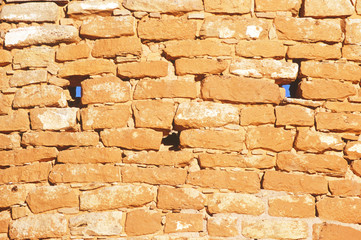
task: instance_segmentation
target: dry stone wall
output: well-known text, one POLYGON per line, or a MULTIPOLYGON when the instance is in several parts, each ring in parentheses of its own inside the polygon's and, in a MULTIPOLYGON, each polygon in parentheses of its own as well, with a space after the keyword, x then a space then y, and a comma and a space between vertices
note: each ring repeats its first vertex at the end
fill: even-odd
POLYGON ((57 0, 44 1, 22 0, 1 1, 0 31, 0 240, 17 239, 41 239, 186 240, 251 239, 361 240, 361 107, 361 0, 111 0, 79 1, 57 0), (286 96, 283 85, 291 84, 292 98, 286 96), (81 97, 74 94, 81 86, 81 97))

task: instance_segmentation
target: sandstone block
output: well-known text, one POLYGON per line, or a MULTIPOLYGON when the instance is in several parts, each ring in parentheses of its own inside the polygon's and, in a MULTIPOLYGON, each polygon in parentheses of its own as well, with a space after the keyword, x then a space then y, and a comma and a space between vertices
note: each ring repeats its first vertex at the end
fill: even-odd
POLYGON ((344 143, 341 137, 335 134, 328 133, 324 133, 315 131, 299 130, 295 141, 295 148, 298 150, 315 153, 320 153, 329 150, 339 150, 337 151, 343 150, 344 144, 344 143))
POLYGON ((117 56, 126 56, 127 54, 138 55, 136 56, 141 55, 142 48, 140 39, 139 39, 135 37, 120 37, 122 38, 104 39, 100 39, 96 40, 93 49, 91 53, 93 57, 112 58, 116 57, 117 56))
POLYGON ((255 3, 256 6, 255 10, 261 12, 269 12, 286 11, 290 11, 295 14, 299 12, 301 5, 302 0, 256 0, 255 3))
POLYGON ((88 19, 83 22, 80 28, 80 35, 84 37, 91 38, 111 38, 123 36, 133 36, 135 33, 135 22, 133 17, 129 16, 118 16, 116 17, 97 17, 88 19))
POLYGON ((357 103, 341 102, 326 102, 324 105, 324 107, 328 109, 333 111, 334 112, 361 112, 361 105, 357 103))
POLYGON ((208 218, 207 227, 209 236, 222 237, 232 237, 237 236, 239 235, 238 224, 238 218, 234 216, 230 215, 226 215, 224 216, 220 216, 212 217, 208 218))
POLYGON ((117 148, 105 148, 89 147, 84 148, 77 148, 60 151, 58 157, 57 161, 61 163, 118 163, 122 162, 122 151, 117 148))
POLYGON ((31 191, 28 195, 26 201, 28 205, 32 212, 36 214, 39 213, 55 209, 69 207, 78 207, 79 203, 78 197, 74 190, 65 186, 41 186, 43 187, 38 187, 31 191))
POLYGON ((300 106, 294 105, 288 105, 284 106, 278 106, 275 108, 276 118, 276 125, 279 126, 291 125, 302 126, 313 126, 314 124, 314 112, 312 109, 300 106))
POLYGON ((199 191, 195 189, 191 188, 175 188, 167 186, 160 186, 159 188, 157 200, 157 207, 163 209, 171 210, 184 209, 194 209, 199 210, 203 209, 206 203, 206 199, 204 195, 199 191))
POLYGON ((272 220, 258 220, 244 221, 242 224, 242 234, 247 237, 252 238, 263 238, 284 239, 298 239, 307 238, 308 234, 308 223, 301 221, 272 220))
POLYGON ((216 57, 221 56, 230 56, 232 51, 230 46, 218 42, 210 39, 204 40, 188 40, 174 41, 170 41, 165 44, 166 48, 164 50, 167 55, 173 58, 185 57, 206 56, 212 56, 216 57))
POLYGON ((5 169, 1 169, 0 172, 0 184, 7 184, 11 182, 12 183, 35 182, 47 181, 49 174, 50 171, 52 166, 50 162, 43 162, 39 163, 35 163, 30 165, 11 167, 5 169))
POLYGON ((219 13, 233 13, 240 14, 249 13, 251 10, 252 6, 252 2, 249 0, 238 0, 234 1, 230 0, 215 0, 217 1, 211 0, 205 0, 204 3, 205 10, 206 12, 219 13))
POLYGON ((184 166, 189 165, 190 161, 192 160, 194 156, 193 153, 185 151, 162 151, 158 152, 138 152, 125 155, 127 156, 123 159, 123 163, 138 164, 156 165, 177 166, 184 166))
POLYGON ((291 40, 309 42, 325 41, 326 42, 342 42, 343 38, 340 19, 323 19, 321 20, 309 18, 295 18, 287 17, 285 18, 281 17, 275 19, 275 24, 278 37, 281 40, 291 40))
POLYGON ((80 210, 86 210, 99 211, 130 207, 139 207, 144 205, 150 202, 155 200, 157 193, 157 189, 155 186, 135 185, 129 185, 114 186, 101 188, 97 190, 87 191, 81 193, 80 198, 80 210))
POLYGON ((266 39, 268 36, 269 28, 270 28, 269 24, 266 20, 254 18, 244 18, 237 16, 222 17, 218 16, 211 16, 206 18, 200 30, 200 35, 207 38, 210 37, 215 37, 223 39, 231 38, 242 39, 266 39))
POLYGON ((88 164, 56 164, 53 168, 49 176, 49 181, 55 184, 58 183, 73 183, 77 182, 81 183, 94 182, 120 182, 121 179, 120 168, 119 166, 110 165, 88 164))
POLYGON ((81 76, 94 75, 99 75, 103 73, 111 73, 115 75, 116 71, 116 67, 114 63, 108 60, 102 59, 81 59, 83 60, 79 60, 65 63, 63 67, 60 69, 59 73, 59 77, 81 76))
POLYGON ((11 151, 0 151, 0 166, 21 165, 38 161, 42 162, 56 159, 58 152, 56 148, 50 148, 43 147, 39 148, 19 149, 18 149, 11 151))
POLYGON ((17 111, 13 111, 8 115, 4 115, 0 116, 0 132, 6 132, 19 131, 23 132, 29 130, 29 123, 30 125, 28 113, 26 110, 19 110, 17 111))
POLYGON ((353 161, 351 167, 352 170, 356 175, 361 176, 361 161, 357 160, 358 161, 353 161))
POLYGON ((190 172, 187 179, 187 184, 189 184, 204 187, 233 190, 238 192, 253 193, 257 193, 260 188, 260 180, 258 174, 255 172, 232 172, 212 170, 202 170, 195 172, 190 172))
POLYGON ((30 110, 30 117, 31 125, 32 129, 51 130, 61 130, 72 129, 76 127, 77 122, 76 117, 77 119, 78 108, 36 108, 30 110))
POLYGON ((163 133, 150 129, 132 129, 124 128, 122 129, 106 129, 100 133, 101 139, 105 146, 127 148, 125 149, 144 150, 159 150, 161 144, 163 133))
POLYGON ((12 56, 10 52, 10 51, 5 50, 1 49, 0 50, 0 66, 5 66, 11 63, 12 63, 12 56))
POLYGON ((143 99, 164 98, 189 98, 193 99, 197 97, 197 86, 194 81, 172 80, 155 80, 147 79, 145 80, 140 80, 136 86, 134 94, 134 99, 137 100, 143 99))
POLYGON ((185 12, 198 11, 202 11, 203 9, 203 2, 200 0, 180 0, 176 2, 167 1, 161 0, 126 0, 124 1, 123 2, 123 6, 127 9, 135 11, 156 12, 166 13, 185 12))
POLYGON ((278 152, 291 150, 294 142, 294 137, 291 131, 284 130, 283 128, 276 128, 269 126, 260 126, 258 127, 249 128, 247 132, 248 140, 247 146, 251 149, 255 149, 259 148, 278 152))
POLYGON ((361 142, 357 141, 351 141, 349 142, 348 142, 344 150, 344 152, 349 160, 350 159, 356 160, 361 158, 361 142))
POLYGON ((55 3, 51 2, 29 2, 31 3, 26 3, 11 5, 7 5, 2 8, 0 15, 0 19, 4 21, 11 22, 54 22, 58 19, 59 13, 59 8, 55 3))
POLYGON ((174 120, 174 124, 178 127, 183 129, 190 128, 213 127, 218 127, 223 126, 229 124, 239 124, 239 110, 236 106, 224 104, 209 102, 185 102, 180 104, 179 104, 174 120))
POLYGON ((304 5, 304 16, 311 17, 318 17, 316 18, 325 17, 339 17, 350 16, 355 12, 354 7, 350 1, 344 0, 333 0, 325 2, 321 0, 305 0, 304 5))
POLYGON ((17 206, 11 207, 11 216, 13 220, 19 219, 19 218, 27 216, 31 214, 31 212, 29 208, 24 204, 23 206, 15 205, 17 206))
POLYGON ((114 106, 110 106, 90 107, 81 109, 82 129, 85 130, 101 129, 108 128, 119 128, 126 127, 129 118, 131 114, 130 106, 126 105, 118 105, 114 106))
POLYGON ((181 213, 168 213, 166 216, 165 233, 186 232, 199 232, 203 231, 203 214, 181 213))
POLYGON ((360 223, 361 221, 360 215, 361 207, 361 200, 357 198, 340 198, 338 197, 334 198, 324 197, 318 201, 316 205, 317 207, 317 211, 321 219, 330 220, 334 220, 347 223, 360 223))
POLYGON ((14 97, 14 95, 12 94, 2 94, 1 92, 0 97, 0 115, 4 115, 11 114, 12 110, 12 104, 14 97))
POLYGON ((315 217, 315 198, 310 195, 299 195, 297 196, 293 195, 286 195, 269 199, 268 203, 269 207, 268 213, 272 216, 283 217, 289 217, 304 218, 315 217))
POLYGON ((361 194, 361 184, 355 181, 342 179, 340 180, 335 180, 329 181, 329 188, 332 195, 347 196, 357 196, 361 194))
POLYGON ((293 45, 288 47, 287 54, 288 58, 297 59, 307 59, 316 60, 333 59, 337 59, 341 58, 341 47, 343 47, 339 44, 333 44, 331 45, 323 43, 301 43, 303 44, 299 44, 293 45))
POLYGON ((122 81, 122 80, 114 76, 106 76, 104 77, 100 77, 89 79, 82 81, 81 85, 82 89, 82 96, 81 100, 83 104, 101 103, 112 102, 127 102, 130 98, 130 89, 131 87, 129 82, 122 81))
POLYGON ((190 129, 188 130, 181 131, 180 138, 180 144, 182 147, 197 148, 204 148, 225 150, 232 151, 242 151, 245 139, 245 133, 243 129, 239 131, 222 130, 220 131, 208 130, 190 129))
POLYGON ((221 76, 210 76, 205 78, 202 82, 202 86, 201 90, 202 98, 206 100, 216 100, 233 102, 238 103, 274 103, 278 104, 281 100, 279 86, 269 81, 258 79, 251 79, 235 77, 221 76))
POLYGON ((358 29, 359 29, 361 24, 361 20, 359 19, 348 19, 346 22, 346 31, 345 44, 354 44, 359 45, 361 41, 361 34, 358 29))
POLYGON ((98 133, 94 132, 28 132, 23 134, 22 143, 23 145, 41 146, 93 146, 97 145, 99 141, 99 137, 98 133))
POLYGON ((145 128, 164 129, 168 129, 168 130, 172 129, 172 124, 176 109, 175 105, 171 102, 159 101, 139 101, 133 102, 133 112, 135 120, 135 126, 138 128, 145 128))
POLYGON ((138 25, 138 34, 141 39, 154 40, 160 41, 165 40, 178 40, 191 39, 195 39, 197 30, 197 25, 195 21, 188 21, 184 19, 178 19, 149 19, 144 21, 140 21, 138 25))
POLYGON ((41 238, 46 238, 61 237, 67 233, 68 222, 64 215, 55 213, 56 214, 45 214, 33 215, 21 218, 13 221, 10 225, 9 235, 11 239, 41 238))
POLYGON ((187 171, 185 169, 179 168, 168 167, 150 168, 126 167, 122 168, 122 181, 126 183, 133 183, 137 182, 144 183, 162 185, 180 185, 185 183, 187 175, 187 171))
POLYGON ((104 1, 99 1, 101 2, 93 1, 87 1, 77 2, 79 1, 70 2, 67 6, 67 14, 72 18, 76 18, 80 19, 88 17, 89 15, 93 15, 108 16, 112 15, 113 11, 121 7, 121 5, 119 1, 111 0, 106 0, 104 1))
POLYGON ((265 205, 261 199, 253 195, 248 194, 236 193, 215 193, 209 196, 208 203, 208 211, 213 214, 218 213, 234 213, 241 214, 256 215, 260 215, 265 212, 265 205))
POLYGON ((361 53, 360 55, 361 47, 361 46, 357 45, 344 45, 342 49, 342 57, 347 59, 348 60, 355 61, 359 61, 361 58, 361 53))
POLYGON ((20 50, 16 49, 14 52, 13 67, 15 69, 38 68, 42 67, 46 67, 54 63, 55 55, 55 50, 49 47, 45 47, 39 46, 41 47, 32 47, 29 49, 24 49, 20 50))
POLYGON ((328 193, 328 188, 327 181, 324 177, 316 175, 297 174, 280 172, 274 171, 267 171, 264 176, 263 183, 263 188, 266 189, 278 191, 284 191, 298 193, 323 194, 328 193))
POLYGON ((273 107, 268 105, 268 106, 262 105, 264 106, 256 106, 258 105, 254 106, 246 107, 241 110, 240 121, 242 126, 251 125, 258 125, 270 123, 274 124, 276 119, 275 116, 274 108, 273 107))
POLYGON ((0 213, 0 233, 7 233, 8 231, 9 226, 11 219, 10 212, 8 211, 3 211, 1 212, 0 213))
POLYGON ((120 235, 123 229, 122 224, 123 213, 120 211, 111 211, 109 212, 94 212, 86 213, 71 217, 69 220, 69 225, 71 235, 84 236, 101 236, 120 235))
POLYGON ((140 210, 135 210, 127 213, 127 215, 125 223, 125 231, 128 236, 136 236, 150 234, 155 233, 161 230, 162 226, 161 221, 162 221, 161 214, 155 211, 154 211, 139 209, 140 210))
POLYGON ((318 239, 323 240, 335 240, 345 238, 343 239, 355 240, 359 239, 361 236, 361 232, 351 227, 333 224, 327 223, 323 223, 322 225, 316 226, 314 224, 314 230, 313 234, 318 236, 317 237, 318 239), (319 229, 320 227, 319 232, 315 232, 315 227, 319 229))
POLYGON ((164 77, 168 75, 168 63, 164 61, 149 61, 151 62, 146 62, 126 63, 117 65, 118 69, 117 70, 118 77, 119 76, 123 78, 141 78, 148 77, 153 78, 164 77))
POLYGON ((47 71, 45 70, 30 70, 26 71, 16 71, 12 76, 10 79, 10 86, 13 87, 20 87, 36 83, 43 83, 47 82, 47 71))
POLYGON ((37 45, 48 44, 52 45, 64 42, 65 43, 69 43, 78 41, 78 30, 74 26, 64 25, 46 25, 42 26, 37 26, 23 27, 9 30, 5 36, 5 47, 23 47, 33 45, 37 45))
POLYGON ((307 99, 317 100, 334 99, 344 99, 350 96, 356 95, 356 89, 352 84, 344 82, 328 80, 318 79, 319 80, 305 81, 301 82, 298 90, 301 97, 307 99), (322 91, 318 90, 322 89, 322 91))
POLYGON ((77 60, 80 59, 88 58, 90 54, 91 50, 90 46, 88 44, 84 43, 79 43, 81 44, 69 45, 63 45, 59 47, 56 53, 56 60, 60 62, 77 60))
POLYGON ((275 58, 284 58, 286 54, 286 47, 280 41, 260 40, 256 40, 254 41, 241 41, 237 44, 236 49, 236 55, 243 57, 254 57, 275 58))
POLYGON ((0 196, 0 207, 3 208, 7 208, 13 205, 19 204, 23 204, 29 191, 35 186, 31 184, 22 184, 20 185, 4 185, 0 186, 1 195, 0 196))
POLYGON ((317 113, 316 116, 316 126, 317 130, 327 130, 339 132, 361 132, 361 116, 359 115, 354 114, 334 113, 317 113))
POLYGON ((58 107, 66 107, 67 103, 65 94, 62 88, 56 86, 50 85, 32 85, 30 86, 26 86, 16 91, 14 98, 13 105, 14 108, 23 108, 39 106, 58 107))
POLYGON ((182 58, 175 61, 176 75, 181 75, 179 76, 190 74, 198 75, 203 74, 219 74, 226 70, 228 64, 227 62, 223 60, 207 59, 200 58, 192 59, 182 58))
POLYGON ((298 74, 298 66, 296 63, 292 63, 271 59, 256 60, 252 59, 237 59, 232 62, 230 66, 230 72, 233 74, 245 77, 264 78, 269 78, 278 80, 282 80, 287 82, 292 81, 296 79, 298 74))
POLYGON ((19 134, 15 133, 11 134, 0 134, 0 149, 5 150, 13 149, 16 148, 20 148, 20 144, 21 138, 19 134))

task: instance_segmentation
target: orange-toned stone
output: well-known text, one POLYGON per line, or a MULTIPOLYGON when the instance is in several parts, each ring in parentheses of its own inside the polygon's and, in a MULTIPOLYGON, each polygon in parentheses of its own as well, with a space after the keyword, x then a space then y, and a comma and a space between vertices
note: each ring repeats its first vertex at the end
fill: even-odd
POLYGON ((51 64, 54 64, 55 56, 55 50, 49 47, 30 47, 32 48, 18 50, 18 49, 14 50, 13 53, 13 69, 17 69, 38 68, 47 67, 51 64))
POLYGON ((268 205, 269 205, 268 211, 269 215, 279 217, 287 217, 304 218, 315 217, 315 198, 310 195, 286 195, 269 199, 268 205))
POLYGON ((293 133, 291 131, 285 130, 282 128, 277 128, 270 126, 260 126, 258 127, 249 128, 247 132, 247 136, 248 142, 247 144, 250 149, 255 149, 259 148, 278 152, 291 150, 293 145, 294 139, 293 133))
POLYGON ((91 49, 89 45, 85 43, 80 43, 82 44, 72 45, 64 45, 60 46, 56 53, 56 60, 60 62, 77 60, 78 59, 88 58, 90 55, 91 49))
POLYGON ((83 22, 80 28, 80 35, 90 38, 111 38, 123 36, 131 36, 135 34, 135 23, 134 18, 130 16, 102 17, 98 16, 98 17, 88 19, 83 22))
POLYGON ((83 210, 99 211, 106 210, 121 208, 134 207, 139 207, 144 205, 155 200, 157 193, 157 188, 154 186, 133 185, 127 184, 128 185, 113 186, 101 188, 97 190, 87 191, 81 193, 80 198, 80 209, 83 210))
POLYGON ((253 215, 260 215, 265 212, 265 205, 262 200, 258 197, 249 194, 235 193, 215 193, 209 196, 208 203, 208 211, 213 214, 218 213, 233 213, 253 215))
POLYGON ((30 209, 24 204, 23 206, 17 205, 16 205, 13 207, 11 207, 11 216, 13 220, 17 220, 16 219, 24 217, 30 215, 31 213, 30 209))
POLYGON ((4 94, 0 94, 0 115, 4 115, 9 114, 12 110, 12 104, 14 97, 14 95, 10 94, 12 95, 4 94))
POLYGON ((356 45, 360 44, 361 40, 361 34, 359 31, 359 29, 361 25, 361 19, 347 19, 346 21, 346 25, 345 29, 346 31, 345 44, 356 44, 356 45))
POLYGON ((103 148, 89 147, 84 148, 75 148, 67 150, 61 151, 59 153, 57 161, 61 163, 118 163, 122 162, 122 151, 117 148, 103 148))
POLYGON ((174 120, 174 124, 178 127, 183 129, 190 128, 213 127, 218 127, 223 126, 229 124, 239 124, 239 110, 236 106, 225 104, 216 103, 210 102, 184 102, 179 104, 174 120))
POLYGON ((348 60, 355 61, 359 61, 361 60, 361 56, 360 52, 361 50, 361 46, 357 45, 344 45, 342 48, 342 57, 347 59, 348 60))
POLYGON ((93 57, 101 57, 112 58, 116 56, 125 56, 128 54, 136 55, 140 55, 142 50, 141 48, 141 44, 140 39, 133 37, 120 37, 122 38, 106 39, 99 39, 95 41, 93 49, 91 53, 93 57))
POLYGON ((11 222, 9 231, 9 235, 11 239, 25 239, 48 238, 53 238, 61 237, 67 234, 68 222, 64 215, 55 213, 56 214, 38 214, 29 216, 15 220, 11 222))
POLYGON ((7 233, 8 231, 9 226, 11 219, 10 212, 8 211, 3 211, 1 212, 0 213, 0 233, 7 233))
POLYGON ((221 215, 223 216, 217 216, 208 218, 207 227, 209 236, 220 237, 233 237, 239 235, 238 224, 238 218, 234 216, 230 215, 224 215, 226 216, 221 215))
POLYGON ((300 129, 298 132, 295 142, 295 146, 294 147, 298 150, 315 153, 319 153, 328 150, 339 150, 337 151, 343 150, 343 148, 345 144, 342 139, 341 136, 335 134, 329 133, 324 133, 315 131, 305 130, 300 129))
POLYGON ((74 183, 79 182, 77 183, 100 182, 121 182, 121 177, 120 168, 119 166, 109 165, 87 164, 56 164, 52 169, 49 176, 49 181, 55 184, 60 183, 74 183))
POLYGON ((329 42, 341 42, 343 39, 343 35, 341 27, 341 23, 340 19, 324 19, 320 20, 311 18, 306 18, 280 17, 275 19, 275 24, 278 37, 281 40, 290 40, 310 42, 322 41, 329 42))
POLYGON ((230 38, 243 39, 265 39, 268 37, 268 33, 270 26, 266 20, 254 18, 245 18, 238 16, 208 16, 205 20, 200 30, 200 35, 207 38, 210 37, 214 37, 224 39, 230 38))
POLYGON ((257 193, 260 188, 260 180, 258 174, 255 172, 234 172, 211 170, 202 170, 195 172, 190 172, 187 179, 187 184, 195 185, 197 186, 213 188, 226 189, 233 190, 238 192, 253 193, 257 193))
POLYGON ((62 68, 60 68, 58 76, 64 78, 74 76, 80 76, 97 75, 105 73, 111 73, 115 75, 116 73, 116 67, 114 63, 108 60, 104 59, 80 59, 82 60, 78 60, 70 62, 66 62, 62 68))
POLYGON ((185 57, 206 56, 211 56, 215 57, 222 56, 227 56, 231 55, 231 47, 227 45, 211 39, 207 39, 205 40, 188 40, 174 41, 170 41, 165 44, 166 48, 165 47, 164 51, 167 55, 173 58, 185 57))
POLYGON ((333 198, 328 197, 324 197, 318 201, 316 205, 318 214, 321 219, 330 220, 334 220, 347 223, 361 223, 361 199, 357 198, 341 198, 337 197, 333 198))
POLYGON ((353 14, 355 10, 353 5, 350 1, 346 0, 333 0, 327 1, 326 5, 325 2, 321 0, 305 0, 304 5, 304 16, 321 18, 319 17, 342 17, 349 16, 353 14))
POLYGON ((170 130, 172 127, 173 119, 175 114, 176 108, 173 102, 158 101, 139 101, 133 102, 133 112, 135 120, 135 126, 138 128, 147 128, 162 129, 166 129, 170 130))
POLYGON ((269 105, 259 105, 261 106, 255 105, 257 106, 251 106, 243 108, 241 111, 240 121, 242 126, 251 125, 258 125, 271 123, 275 123, 276 117, 275 119, 275 114, 274 107, 269 105))
POLYGON ((349 142, 348 142, 344 150, 344 152, 348 159, 356 160, 361 158, 361 142, 357 141, 351 141, 349 142))
POLYGON ((288 173, 273 171, 267 171, 264 176, 263 184, 263 188, 265 189, 279 191, 284 191, 298 193, 322 194, 326 194, 328 192, 328 188, 327 181, 324 177, 315 175, 300 174, 288 173))
POLYGON ((177 188, 166 186, 161 186, 158 191, 157 206, 158 208, 171 210, 184 209, 194 209, 199 210, 203 209, 206 203, 206 197, 199 191, 195 189, 191 188, 177 188))
POLYGON ((154 40, 160 41, 165 40, 176 40, 195 39, 197 30, 197 25, 195 21, 189 21, 185 19, 176 18, 172 19, 153 19, 152 18, 139 22, 138 27, 138 34, 141 39, 154 40))
POLYGON ((336 113, 321 113, 321 112, 316 114, 316 126, 317 130, 327 130, 341 132, 361 132, 361 116, 359 115, 352 114, 336 113))
POLYGON ((227 154, 199 154, 199 162, 200 166, 204 168, 224 167, 228 167, 251 168, 257 168, 262 169, 267 168, 271 168, 275 166, 276 158, 271 156, 265 155, 257 155, 247 156, 227 154))
POLYGON ((285 106, 278 106, 275 108, 276 118, 276 125, 279 126, 291 125, 302 126, 313 126, 314 124, 314 112, 312 109, 296 105, 287 105, 285 106))
POLYGON ((69 207, 77 207, 79 204, 79 200, 76 192, 72 189, 65 186, 41 186, 43 187, 38 187, 32 190, 27 196, 26 201, 31 211, 36 214, 39 213, 55 209, 69 207))
POLYGON ((168 213, 166 216, 165 233, 186 232, 199 232, 203 231, 203 214, 181 213, 168 213))
POLYGON ((9 149, 19 148, 20 147, 20 143, 21 139, 20 135, 16 133, 11 133, 13 134, 0 134, 0 149, 8 150, 9 149))
POLYGON ((129 154, 126 154, 126 156, 123 160, 124 163, 137 164, 157 165, 176 166, 184 166, 189 165, 190 161, 193 159, 194 155, 192 152, 184 151, 163 151, 155 152, 151 151, 153 152, 133 152, 129 154))
POLYGON ((73 129, 76 127, 77 121, 78 108, 36 108, 30 110, 30 114, 31 128, 38 130, 62 130, 73 129))
POLYGON ((150 80, 140 80, 136 86, 134 94, 134 99, 138 100, 141 99, 164 98, 191 98, 193 99, 197 97, 197 86, 194 81, 172 80, 150 80))
POLYGON ((155 12, 168 13, 188 12, 193 11, 202 11, 203 9, 203 4, 202 0, 179 0, 176 2, 167 1, 159 0, 126 0, 123 2, 123 6, 128 9, 135 11, 155 12))
POLYGON ((194 75, 205 74, 218 74, 222 73, 227 67, 228 65, 227 61, 210 59, 200 58, 193 59, 181 58, 182 59, 177 59, 175 62, 176 74, 179 75, 196 74, 194 75))
POLYGON ((37 161, 47 161, 54 160, 57 156, 58 152, 56 148, 47 148, 41 147, 41 148, 19 149, 11 151, 0 151, 0 166, 21 165, 22 165, 26 163, 31 163, 37 161))
POLYGON ((31 85, 23 87, 15 92, 13 104, 13 108, 23 108, 39 106, 58 107, 66 107, 67 105, 66 96, 63 89, 57 86, 51 85, 31 85))
POLYGON ((99 129, 110 128, 121 128, 126 126, 129 119, 131 115, 131 109, 129 105, 117 105, 113 106, 108 106, 90 107, 81 109, 82 129, 85 130, 99 129))
POLYGON ((155 78, 164 77, 168 75, 168 63, 164 61, 148 61, 150 62, 145 62, 125 63, 117 65, 118 69, 117 70, 118 77, 119 76, 123 78, 142 78, 146 77, 155 78))
POLYGON ((299 12, 301 5, 302 0, 256 0, 255 3, 256 7, 255 10, 261 12, 268 12, 287 11, 291 11, 291 12, 296 14, 299 12))
POLYGON ((358 182, 350 180, 342 179, 340 180, 333 180, 329 181, 329 188, 332 195, 349 196, 359 196, 361 193, 361 184, 358 182))
POLYGON ((341 47, 343 47, 339 44, 333 44, 331 45, 323 43, 301 43, 303 44, 299 44, 293 45, 288 47, 287 53, 287 57, 293 59, 310 59, 314 60, 333 59, 337 59, 341 58, 341 47))
POLYGON ((357 240, 361 238, 361 232, 351 227, 333 224, 328 223, 324 223, 321 225, 320 223, 317 227, 317 225, 314 225, 314 235, 316 235, 318 240, 338 240, 342 239, 353 240, 357 240), (316 228, 320 228, 318 232, 316 231, 315 233, 316 228))
POLYGON ((317 100, 334 99, 344 99, 350 96, 356 95, 357 93, 355 87, 350 83, 328 80, 320 79, 309 81, 302 80, 300 84, 298 89, 300 97, 307 99, 317 100), (322 91, 319 90, 322 89, 322 91))
POLYGON ((127 213, 127 215, 125 223, 125 231, 128 236, 136 236, 150 234, 155 233, 161 230, 162 226, 161 221, 162 221, 161 214, 155 211, 154 211, 139 209, 140 210, 135 210, 127 213))
POLYGON ((242 128, 240 131, 222 130, 218 131, 212 130, 208 130, 190 129, 188 130, 181 131, 180 138, 180 144, 182 147, 197 148, 204 148, 225 150, 232 151, 242 151, 245 139, 245 132, 242 128))
POLYGON ((16 183, 25 182, 38 182, 45 181, 47 180, 52 166, 50 162, 43 162, 39 163, 35 163, 30 165, 14 167, 10 167, 5 169, 1 169, 0 172, 0 184, 16 183))
POLYGON ((8 115, 6 115, 0 116, 0 131, 2 132, 6 132, 19 131, 23 132, 30 129, 30 124, 29 119, 28 112, 24 110, 19 110, 17 111, 13 111, 8 115))
POLYGON ((251 0, 235 0, 237 1, 231 0, 205 0, 204 3, 205 10, 206 12, 219 13, 232 13, 241 14, 247 13, 251 12, 252 4, 251 0))
POLYGON ((180 168, 167 167, 151 168, 146 168, 132 167, 131 166, 122 168, 122 181, 126 183, 133 183, 137 182, 144 183, 164 185, 180 185, 185 183, 187 176, 187 170, 180 168))
POLYGON ((12 63, 12 56, 10 52, 6 50, 1 49, 0 52, 0 66, 5 66, 11 63, 12 63))
POLYGON ((359 176, 361 176, 361 161, 353 161, 351 167, 352 171, 359 176))
POLYGON ((7 208, 13 205, 19 204, 23 204, 29 191, 35 187, 33 184, 22 184, 20 185, 4 185, 0 186, 1 195, 0 196, 0 208, 7 208))
POLYGON ((22 144, 26 145, 41 146, 92 146, 97 145, 99 141, 99 137, 98 133, 94 132, 28 132, 23 134, 22 140, 22 144))
POLYGON ((286 47, 279 41, 261 40, 257 40, 255 41, 241 41, 237 44, 236 49, 236 55, 243 57, 255 57, 276 58, 284 58, 286 54, 286 47))
POLYGON ((131 87, 129 82, 122 81, 122 80, 114 76, 107 76, 103 77, 95 78, 85 80, 81 82, 82 92, 82 96, 81 100, 83 104, 101 103, 112 102, 126 102, 130 100, 130 91, 131 87))
POLYGON ((42 69, 37 70, 17 71, 11 76, 10 81, 10 86, 13 87, 20 87, 32 84, 40 83, 44 83, 48 81, 47 78, 48 74, 46 70, 42 69))
POLYGON ((163 133, 150 129, 133 129, 123 128, 121 129, 106 129, 100 133, 101 139, 105 146, 112 146, 124 148, 128 149, 141 150, 159 150, 161 144, 163 133))
POLYGON ((202 86, 201 90, 202 98, 206 100, 217 100, 233 102, 240 103, 273 103, 277 104, 281 101, 281 97, 280 92, 278 85, 266 80, 245 78, 225 76, 210 76, 205 78, 202 82, 202 86))
POLYGON ((324 104, 324 107, 335 112, 361 112, 361 105, 357 103, 341 102, 329 102, 329 101, 324 104))

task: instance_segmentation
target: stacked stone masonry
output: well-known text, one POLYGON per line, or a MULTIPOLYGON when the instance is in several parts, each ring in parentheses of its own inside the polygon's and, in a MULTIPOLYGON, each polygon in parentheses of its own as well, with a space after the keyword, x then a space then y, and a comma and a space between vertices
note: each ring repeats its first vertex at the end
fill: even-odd
POLYGON ((16 239, 169 240, 271 239, 338 240, 361 240, 361 0, 90 0, 80 1, 58 0, 0 0, 0 240, 16 239), (291 84, 292 97, 287 97, 283 85, 291 84), (73 93, 81 86, 81 98, 73 93))

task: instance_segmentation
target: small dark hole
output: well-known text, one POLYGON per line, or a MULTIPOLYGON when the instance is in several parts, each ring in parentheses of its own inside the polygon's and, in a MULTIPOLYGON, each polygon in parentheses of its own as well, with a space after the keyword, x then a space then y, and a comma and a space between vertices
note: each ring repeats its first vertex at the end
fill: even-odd
POLYGON ((13 192, 17 192, 18 191, 18 187, 16 186, 15 186, 10 190, 13 192))
POLYGON ((171 149, 172 150, 177 150, 179 147, 180 143, 179 138, 179 134, 176 132, 174 132, 170 134, 162 139, 162 144, 166 146, 172 146, 171 149))

